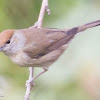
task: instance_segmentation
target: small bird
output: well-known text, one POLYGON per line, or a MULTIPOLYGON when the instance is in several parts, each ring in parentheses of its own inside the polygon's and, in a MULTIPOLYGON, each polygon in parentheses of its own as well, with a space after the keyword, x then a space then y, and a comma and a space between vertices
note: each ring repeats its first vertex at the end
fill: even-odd
POLYGON ((0 37, 0 51, 1 51, 7 56, 16 64, 20 66, 27 67, 40 67, 44 69, 44 70, 35 77, 36 78, 48 70, 48 67, 58 59, 60 55, 64 52, 68 44, 73 38, 76 34, 85 30, 89 28, 95 27, 100 25, 100 20, 98 20, 93 22, 77 27, 76 27, 69 29, 62 29, 44 28, 33 28, 21 29, 11 30, 11 29, 1 32, 0 37))

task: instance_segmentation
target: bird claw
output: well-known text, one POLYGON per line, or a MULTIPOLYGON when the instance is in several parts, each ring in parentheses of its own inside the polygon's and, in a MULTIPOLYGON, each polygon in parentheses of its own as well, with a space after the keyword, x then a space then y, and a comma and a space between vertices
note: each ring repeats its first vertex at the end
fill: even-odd
POLYGON ((31 85, 31 87, 34 87, 35 86, 35 82, 34 84, 33 79, 30 79, 26 81, 26 85, 24 86, 28 87, 26 86, 31 85))
POLYGON ((29 29, 33 28, 37 28, 39 25, 38 21, 36 22, 35 23, 32 27, 29 27, 29 29))
POLYGON ((34 25, 35 28, 37 28, 39 23, 38 24, 38 20, 34 25))

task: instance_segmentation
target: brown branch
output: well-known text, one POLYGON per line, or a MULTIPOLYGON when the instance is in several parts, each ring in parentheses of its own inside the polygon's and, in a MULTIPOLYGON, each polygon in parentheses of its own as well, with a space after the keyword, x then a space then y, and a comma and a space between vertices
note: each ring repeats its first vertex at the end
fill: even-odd
POLYGON ((38 21, 31 27, 28 28, 33 28, 33 27, 37 28, 41 28, 42 24, 43 24, 43 20, 45 12, 46 10, 49 16, 50 14, 50 9, 48 7, 48 0, 43 0, 42 3, 40 13, 38 19, 38 21))
MULTIPOLYGON (((33 28, 33 27, 37 28, 41 28, 43 23, 43 21, 44 15, 46 10, 49 16, 50 15, 50 11, 48 7, 48 0, 42 0, 42 3, 40 13, 38 19, 38 21, 31 27, 28 28, 33 28)), ((30 67, 29 70, 30 76, 29 74, 29 79, 30 80, 26 81, 26 93, 24 99, 25 100, 29 100, 30 91, 32 86, 34 86, 34 82, 32 81, 30 81, 34 78, 33 75, 33 67, 30 67)))
POLYGON ((34 68, 32 67, 29 68, 29 74, 30 72, 29 76, 29 80, 26 81, 26 93, 24 99, 25 100, 29 100, 29 98, 31 87, 35 85, 33 81, 29 81, 33 78, 33 74, 34 68))

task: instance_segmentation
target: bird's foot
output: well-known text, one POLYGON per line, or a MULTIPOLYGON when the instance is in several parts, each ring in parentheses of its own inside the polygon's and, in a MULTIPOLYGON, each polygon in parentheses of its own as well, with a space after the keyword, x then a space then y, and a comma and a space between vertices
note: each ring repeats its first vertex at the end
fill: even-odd
MULTIPOLYGON (((33 26, 29 27, 29 29, 36 28, 38 27, 39 25, 38 21, 36 22, 35 23, 33 26)), ((39 28, 40 28, 41 27, 39 27, 39 28)))
POLYGON ((34 81, 32 80, 34 79, 30 79, 26 81, 26 87, 29 85, 31 85, 31 87, 34 87, 35 85, 34 81))

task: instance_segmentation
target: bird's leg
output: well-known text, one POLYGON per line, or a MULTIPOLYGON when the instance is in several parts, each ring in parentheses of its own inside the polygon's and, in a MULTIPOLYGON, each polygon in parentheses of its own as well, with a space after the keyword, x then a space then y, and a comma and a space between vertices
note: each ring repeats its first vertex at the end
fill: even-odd
POLYGON ((37 78, 41 75, 47 71, 49 70, 47 68, 43 68, 43 71, 39 73, 39 74, 34 77, 33 76, 33 80, 37 78))
POLYGON ((34 68, 32 67, 29 68, 29 74, 30 72, 29 78, 26 82, 26 88, 29 83, 31 86, 32 87, 35 85, 33 81, 29 81, 33 79, 33 76, 34 68))
POLYGON ((37 75, 29 80, 30 83, 34 81, 33 80, 37 78, 47 71, 48 71, 48 68, 43 68, 43 71, 41 72, 37 75))
MULTIPOLYGON (((31 80, 33 78, 34 68, 32 67, 29 68, 30 73, 29 77, 30 75, 29 80, 31 80)), ((30 82, 31 86, 31 87, 35 86, 34 82, 32 81, 30 82)))

